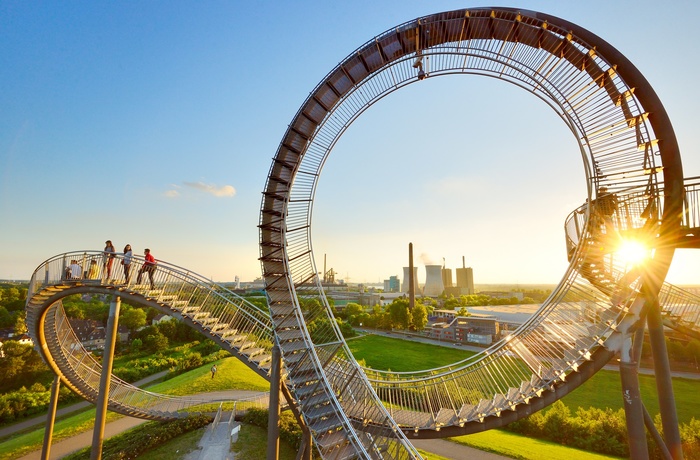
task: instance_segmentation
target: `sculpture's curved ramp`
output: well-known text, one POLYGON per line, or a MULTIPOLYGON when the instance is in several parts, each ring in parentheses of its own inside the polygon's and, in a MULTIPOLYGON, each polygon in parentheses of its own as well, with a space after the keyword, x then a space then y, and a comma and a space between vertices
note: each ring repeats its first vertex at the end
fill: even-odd
POLYGON ((291 389, 324 457, 333 458, 339 452, 354 450, 353 455, 370 459, 374 450, 388 451, 386 458, 417 457, 399 427, 411 426, 418 433, 444 426, 450 433, 469 432, 503 424, 505 412, 522 416, 572 390, 596 371, 620 348, 623 334, 631 330, 645 313, 645 300, 631 293, 622 304, 616 287, 600 288, 611 280, 627 282, 629 270, 597 243, 612 244, 612 226, 599 236, 590 220, 591 210, 586 209, 581 242, 572 248, 570 267, 556 289, 534 317, 498 345, 468 362, 386 383, 389 374, 375 373, 366 377, 350 356, 319 283, 310 237, 313 200, 322 168, 338 138, 363 111, 392 91, 425 78, 451 74, 476 74, 497 78, 524 88, 549 105, 573 133, 583 160, 589 198, 599 200, 605 190, 642 207, 639 220, 625 223, 627 229, 645 233, 654 251, 638 284, 651 297, 658 293, 673 255, 679 233, 683 190, 683 177, 680 156, 672 126, 656 94, 638 70, 607 42, 575 24, 540 13, 503 8, 478 8, 441 13, 410 21, 377 36, 349 55, 317 85, 298 111, 283 138, 270 169, 261 208, 260 229, 261 260, 275 335, 279 342, 291 389), (386 409, 380 401, 389 392, 398 396, 386 409), (608 274, 606 283, 594 277, 604 263, 608 274), (305 300, 318 297, 321 305, 305 300))
MULTIPOLYGON (((29 330, 54 371, 84 397, 94 400, 96 392, 87 357, 74 355, 57 301, 74 292, 114 293, 138 303, 176 312, 191 325, 208 335, 264 376, 272 340, 277 340, 282 350, 287 382, 324 458, 395 458, 418 457, 403 432, 427 438, 479 431, 525 416, 566 394, 598 370, 620 346, 622 334, 633 329, 646 308, 638 291, 657 294, 682 230, 683 180, 680 159, 673 131, 659 100, 641 75, 623 56, 593 34, 558 18, 507 9, 473 9, 433 15, 401 25, 371 40, 342 62, 313 91, 289 127, 273 163, 264 194, 260 225, 261 257, 272 321, 228 292, 183 269, 160 262, 155 287, 113 284, 110 280, 63 280, 70 254, 44 262, 32 279, 27 307, 29 330), (569 255, 571 264, 560 284, 534 317, 504 340, 474 358, 438 369, 412 373, 364 372, 352 358, 334 322, 318 280, 309 237, 312 203, 321 168, 337 139, 360 113, 385 95, 418 79, 454 73, 470 73, 497 77, 531 91, 556 111, 578 140, 589 188, 597 200, 603 186, 616 193, 620 203, 640 209, 629 222, 615 222, 604 228, 591 222, 591 208, 569 222, 581 223, 569 255), (606 246, 621 231, 645 235, 655 254, 641 278, 615 258, 606 246)), ((110 399, 110 409, 120 411, 130 402, 116 397, 117 389, 110 399)), ((140 416, 148 417, 164 403, 145 404, 140 416)), ((101 253, 84 253, 83 267, 89 257, 102 258, 101 253)), ((143 260, 137 258, 131 270, 137 271, 143 260)))
MULTIPOLYGON (((267 378, 270 357, 271 327, 269 316, 242 298, 183 269, 161 262, 156 273, 156 290, 148 286, 125 283, 120 273, 112 281, 100 274, 97 280, 68 280, 63 275, 69 260, 75 259, 87 266, 90 260, 102 261, 103 253, 94 251, 61 254, 50 259, 37 268, 31 281, 27 307, 27 315, 29 331, 46 361, 67 385, 87 400, 94 402, 98 396, 101 366, 83 346, 74 333, 61 307, 61 299, 70 295, 118 295, 134 304, 150 306, 180 318, 223 346, 261 375, 267 378)), ((547 384, 532 376, 518 388, 513 388, 506 393, 487 393, 498 387, 501 370, 479 376, 487 389, 479 394, 480 407, 461 406, 456 412, 456 402, 466 400, 464 396, 475 397, 473 386, 460 383, 459 368, 478 366, 481 360, 490 360, 504 353, 499 344, 484 353, 467 361, 442 368, 410 373, 381 372, 363 369, 391 414, 403 430, 411 430, 414 437, 439 437, 480 430, 504 424, 528 414, 561 397, 573 388, 572 381, 581 382, 608 359, 608 353, 602 350, 589 358, 599 363, 567 376, 569 385, 547 384), (485 417, 487 409, 501 417, 485 417)), ((123 414, 147 419, 166 420, 185 414, 190 406, 204 401, 160 395, 139 389, 113 376, 109 401, 110 409, 123 414)), ((515 352, 505 351, 524 380, 529 376, 526 366, 534 367, 549 362, 547 358, 530 353, 526 362, 515 352)), ((661 292, 673 292, 674 303, 668 304, 662 299, 661 305, 669 318, 678 305, 690 305, 694 296, 666 284, 661 292)), ((340 362, 336 364, 336 374, 346 380, 342 383, 352 390, 364 384, 360 374, 343 374, 349 364, 340 362)), ((350 418, 360 424, 368 414, 353 410, 356 406, 351 403, 347 408, 350 418)), ((137 270, 143 261, 137 257, 132 268, 137 270)), ((119 265, 123 254, 116 254, 115 265, 119 265)), ((608 321, 604 314, 599 320, 608 321)))
MULTIPOLYGON (((155 274, 155 290, 147 284, 139 285, 133 283, 144 259, 135 256, 131 263, 132 277, 129 283, 125 282, 120 266, 123 255, 116 255, 113 262, 115 279, 106 279, 106 274, 101 271, 96 279, 66 279, 66 270, 71 260, 77 260, 82 267, 87 267, 92 260, 103 266, 103 253, 82 251, 59 255, 44 262, 35 272, 31 280, 26 309, 28 331, 44 359, 65 384, 88 401, 96 402, 99 392, 101 366, 79 341, 70 325, 61 305, 61 299, 74 294, 116 295, 136 305, 150 306, 177 317, 219 344, 263 377, 267 377, 271 355, 272 339, 268 315, 233 293, 183 269, 160 261, 155 274)), ((113 376, 109 399, 109 409, 122 414, 148 419, 165 420, 179 417, 188 407, 204 402, 191 398, 180 398, 156 394, 135 387, 113 376)))

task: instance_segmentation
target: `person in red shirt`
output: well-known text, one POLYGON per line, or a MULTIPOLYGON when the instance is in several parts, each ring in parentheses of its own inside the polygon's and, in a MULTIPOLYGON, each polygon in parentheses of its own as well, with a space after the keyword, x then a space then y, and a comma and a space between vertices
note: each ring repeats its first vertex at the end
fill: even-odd
POLYGON ((145 260, 144 264, 139 271, 137 278, 137 284, 140 284, 142 275, 144 272, 148 273, 151 289, 155 289, 153 275, 156 269, 156 260, 152 254, 151 255, 150 249, 146 248, 144 251, 145 256, 145 260))

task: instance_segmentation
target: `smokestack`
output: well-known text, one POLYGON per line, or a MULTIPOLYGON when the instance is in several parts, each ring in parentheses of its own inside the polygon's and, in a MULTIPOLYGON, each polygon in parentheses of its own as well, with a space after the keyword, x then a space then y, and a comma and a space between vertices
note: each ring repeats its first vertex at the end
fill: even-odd
POLYGON ((463 263, 463 267, 461 268, 466 268, 465 261, 465 256, 462 257, 463 263))
POLYGON ((442 265, 426 265, 426 281, 425 285, 423 289, 423 294, 426 296, 437 296, 441 295, 444 290, 444 286, 442 276, 442 265))
POLYGON ((409 288, 409 310, 412 311, 415 305, 415 281, 413 261, 413 248, 412 243, 409 243, 409 284, 408 282, 409 288))

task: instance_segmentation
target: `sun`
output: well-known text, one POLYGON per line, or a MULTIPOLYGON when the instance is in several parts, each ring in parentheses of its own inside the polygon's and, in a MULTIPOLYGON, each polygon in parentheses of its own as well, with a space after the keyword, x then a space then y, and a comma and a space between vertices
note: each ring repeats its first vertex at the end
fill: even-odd
POLYGON ((629 265, 639 265, 645 262, 650 256, 650 249, 641 241, 634 239, 623 239, 620 243, 619 247, 615 253, 619 259, 621 261, 629 265))

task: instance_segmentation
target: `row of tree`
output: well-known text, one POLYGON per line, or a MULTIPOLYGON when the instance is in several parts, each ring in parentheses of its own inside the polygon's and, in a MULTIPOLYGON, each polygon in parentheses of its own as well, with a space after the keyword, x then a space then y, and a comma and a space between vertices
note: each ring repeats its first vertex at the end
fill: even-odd
POLYGON ((27 287, 22 285, 7 283, 0 285, 0 329, 12 329, 14 333, 20 335, 26 332, 25 319, 25 307, 27 295, 27 287))
POLYGON ((427 326, 428 314, 433 312, 434 307, 418 301, 411 310, 408 298, 401 297, 395 299, 389 304, 383 307, 376 305, 367 311, 363 306, 356 303, 348 303, 344 309, 336 314, 351 325, 357 327, 368 327, 388 330, 399 329, 421 331, 427 326))

